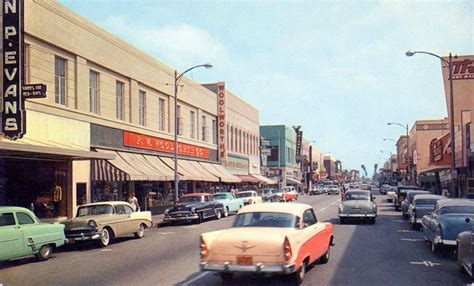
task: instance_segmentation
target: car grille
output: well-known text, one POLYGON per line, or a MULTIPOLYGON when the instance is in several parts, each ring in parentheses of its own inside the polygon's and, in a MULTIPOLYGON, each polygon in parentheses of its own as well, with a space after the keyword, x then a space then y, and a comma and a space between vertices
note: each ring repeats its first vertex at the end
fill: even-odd
POLYGON ((180 217, 193 215, 193 213, 189 211, 179 211, 175 212, 169 213, 167 214, 171 217, 180 217))
POLYGON ((78 236, 85 235, 89 235, 93 234, 97 232, 95 229, 89 228, 91 229, 81 229, 69 230, 65 230, 65 236, 67 237, 78 236))

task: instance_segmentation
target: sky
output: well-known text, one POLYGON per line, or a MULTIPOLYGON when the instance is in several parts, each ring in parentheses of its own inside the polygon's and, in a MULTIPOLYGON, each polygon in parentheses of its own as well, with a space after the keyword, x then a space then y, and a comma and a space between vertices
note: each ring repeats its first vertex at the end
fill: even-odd
POLYGON ((93 0, 59 0, 63 5, 85 18, 173 68, 183 71, 192 66, 209 62, 213 64, 213 69, 196 69, 187 76, 199 83, 225 81, 227 89, 258 109, 261 125, 285 124, 289 126, 301 125, 304 137, 311 141, 316 141, 315 146, 331 156, 342 161, 343 169, 359 169, 363 163, 371 174, 375 163, 383 164, 391 152, 396 153, 394 142, 382 138, 397 140, 406 131, 400 126, 387 126, 386 122, 397 122, 411 126, 419 119, 441 119, 447 115, 440 60, 420 53, 410 58, 404 55, 407 50, 429 51, 444 57, 449 54, 474 55, 474 1, 354 1, 233 1, 93 0))

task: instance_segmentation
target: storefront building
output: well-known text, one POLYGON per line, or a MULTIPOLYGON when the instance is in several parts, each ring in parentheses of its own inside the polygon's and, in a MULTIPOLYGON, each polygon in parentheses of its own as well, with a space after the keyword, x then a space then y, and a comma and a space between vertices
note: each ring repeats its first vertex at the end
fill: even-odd
MULTIPOLYGON (((132 192, 136 193, 142 209, 151 209, 158 213, 174 201, 173 193, 174 167, 174 117, 178 116, 178 172, 180 180, 180 193, 217 190, 227 185, 239 183, 243 180, 228 171, 219 156, 218 117, 218 95, 207 88, 183 77, 177 103, 179 112, 174 114, 174 70, 115 37, 53 1, 29 1, 25 7, 25 83, 44 83, 47 87, 47 98, 26 101, 27 131, 23 138, 13 142, 6 139, 0 139, 0 205, 19 205, 32 208, 41 216, 57 220, 73 216, 79 204, 107 200, 126 200, 132 192)), ((228 154, 245 160, 246 164, 236 164, 237 169, 246 168, 246 175, 261 170, 254 164, 259 155, 258 137, 258 111, 232 95, 227 104, 228 110, 242 110, 242 104, 252 111, 252 123, 247 112, 233 114, 231 122, 239 123, 237 145, 228 154)))
POLYGON ((408 139, 409 138, 405 135, 401 135, 397 141, 396 144, 398 168, 398 175, 399 179, 406 183, 409 180, 407 176, 408 176, 408 148, 407 150, 408 144, 407 145, 408 139))

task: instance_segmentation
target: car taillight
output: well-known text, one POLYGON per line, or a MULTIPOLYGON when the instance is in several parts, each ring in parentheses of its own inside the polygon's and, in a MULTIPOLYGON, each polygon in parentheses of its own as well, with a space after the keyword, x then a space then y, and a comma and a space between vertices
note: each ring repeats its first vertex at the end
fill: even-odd
POLYGON ((200 253, 201 259, 203 259, 207 257, 208 255, 208 251, 207 246, 202 236, 200 238, 200 253))
POLYGON ((285 262, 289 262, 290 258, 291 258, 292 254, 291 246, 287 237, 285 237, 283 248, 283 251, 285 262))

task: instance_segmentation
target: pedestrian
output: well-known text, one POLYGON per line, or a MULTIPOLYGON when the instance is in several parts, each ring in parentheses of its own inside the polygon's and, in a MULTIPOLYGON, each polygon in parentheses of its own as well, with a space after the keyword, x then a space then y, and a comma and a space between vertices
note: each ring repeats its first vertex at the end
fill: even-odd
POLYGON ((138 212, 139 210, 140 212, 140 209, 138 201, 139 200, 135 197, 135 193, 133 192, 131 192, 129 197, 128 201, 131 205, 134 211, 138 212))

